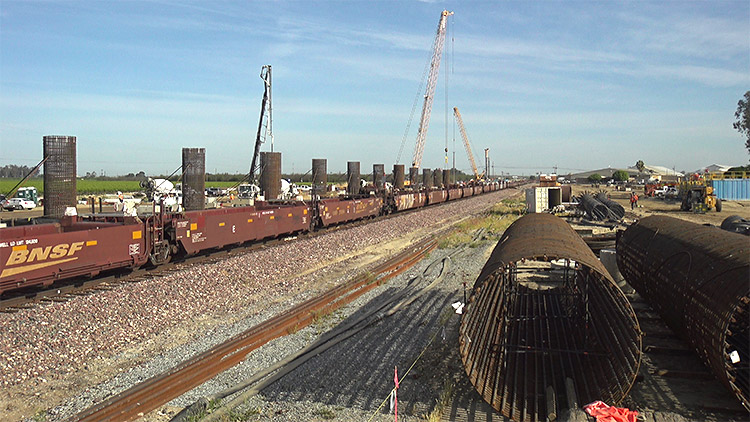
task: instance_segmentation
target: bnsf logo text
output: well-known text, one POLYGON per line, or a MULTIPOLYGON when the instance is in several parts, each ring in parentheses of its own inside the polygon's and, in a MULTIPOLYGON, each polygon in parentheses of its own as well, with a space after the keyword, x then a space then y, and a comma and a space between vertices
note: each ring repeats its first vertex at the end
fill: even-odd
POLYGON ((26 263, 30 263, 36 261, 41 261, 49 259, 55 259, 62 258, 66 256, 72 256, 83 248, 85 242, 75 242, 70 244, 59 244, 55 246, 40 247, 36 247, 29 250, 25 249, 13 250, 10 255, 6 264, 6 266, 16 265, 26 263))

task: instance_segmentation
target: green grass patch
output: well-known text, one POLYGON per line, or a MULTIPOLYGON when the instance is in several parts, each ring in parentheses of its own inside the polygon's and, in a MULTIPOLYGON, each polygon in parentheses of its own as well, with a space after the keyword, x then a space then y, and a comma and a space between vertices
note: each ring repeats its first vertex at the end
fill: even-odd
MULTIPOLYGON (((87 195, 112 194, 118 191, 127 192, 141 192, 139 181, 123 180, 77 179, 76 187, 78 195, 87 195)), ((5 194, 11 190, 21 179, 15 178, 0 178, 0 194, 5 194)), ((43 195, 44 182, 42 178, 33 178, 26 181, 21 187, 36 187, 40 195, 43 195)), ((238 183, 230 181, 212 181, 205 183, 205 187, 209 187, 228 188, 233 187, 238 183)))
POLYGON ((525 205, 521 197, 520 196, 506 199, 496 204, 482 216, 470 218, 459 223, 454 226, 454 230, 442 238, 438 242, 438 247, 442 249, 455 247, 465 244, 473 248, 480 246, 480 242, 474 241, 474 236, 477 231, 481 229, 485 229, 485 233, 484 237, 487 239, 499 239, 507 227, 525 212, 525 205))

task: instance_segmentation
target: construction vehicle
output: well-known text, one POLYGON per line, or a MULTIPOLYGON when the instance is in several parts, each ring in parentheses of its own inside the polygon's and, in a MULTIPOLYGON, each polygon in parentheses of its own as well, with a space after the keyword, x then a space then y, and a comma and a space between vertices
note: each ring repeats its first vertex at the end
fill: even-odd
POLYGON ((704 213, 715 208, 717 212, 721 212, 722 208, 722 204, 721 199, 715 196, 713 187, 702 184, 683 182, 680 191, 680 195, 682 199, 681 210, 686 211, 691 211, 699 213, 704 213))
POLYGON ((454 13, 444 10, 441 14, 433 47, 429 75, 427 81, 427 86, 425 91, 422 112, 412 162, 412 167, 418 169, 421 165, 429 122, 439 71, 440 64, 446 35, 446 28, 447 18, 454 13))
POLYGON ((461 115, 457 107, 453 107, 454 115, 458 124, 463 141, 466 151, 469 160, 474 174, 474 180, 478 182, 484 178, 484 171, 480 174, 476 165, 475 159, 473 154, 468 136, 465 129, 461 115))

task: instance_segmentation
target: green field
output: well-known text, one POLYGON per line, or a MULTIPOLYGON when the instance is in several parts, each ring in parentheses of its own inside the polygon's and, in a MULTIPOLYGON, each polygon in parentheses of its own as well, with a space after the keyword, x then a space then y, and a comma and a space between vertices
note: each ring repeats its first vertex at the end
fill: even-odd
MULTIPOLYGON (((101 180, 91 179, 77 179, 77 191, 79 195, 85 195, 115 193, 118 191, 127 192, 137 192, 141 190, 138 181, 101 180)), ((17 184, 21 179, 0 178, 0 194, 5 194, 17 184)), ((24 183, 23 187, 36 187, 40 194, 43 195, 43 180, 39 178, 29 180, 24 183)), ((213 187, 228 188, 234 186, 237 182, 223 182, 218 181, 214 182, 206 182, 205 187, 213 187)))

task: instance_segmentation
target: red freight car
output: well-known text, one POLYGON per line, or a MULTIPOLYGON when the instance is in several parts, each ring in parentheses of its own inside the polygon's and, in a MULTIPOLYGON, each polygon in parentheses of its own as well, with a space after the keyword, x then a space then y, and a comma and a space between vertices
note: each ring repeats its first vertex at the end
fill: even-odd
POLYGON ((426 201, 426 195, 423 193, 403 193, 394 195, 394 201, 396 205, 397 210, 399 211, 421 207, 425 205, 426 201))
POLYGON ((377 216, 381 211, 383 204, 382 198, 376 197, 361 199, 344 199, 334 198, 321 200, 318 205, 318 210, 322 225, 325 227, 335 224, 356 220, 363 218, 377 216))
POLYGON ((465 187, 462 189, 463 191, 462 197, 466 198, 467 197, 473 196, 473 187, 465 187))
POLYGON ((67 217, 56 223, 3 228, 0 232, 0 294, 6 291, 29 286, 48 285, 60 279, 86 275, 93 276, 104 270, 127 267, 137 267, 146 263, 149 257, 149 231, 144 229, 144 223, 135 218, 126 217, 119 222, 78 221, 76 217, 67 217))
POLYGON ((473 195, 481 195, 483 192, 483 186, 481 185, 477 185, 473 187, 473 195))
POLYGON ((461 188, 452 188, 448 190, 448 199, 450 200, 454 200, 462 198, 462 196, 463 192, 461 188))
POLYGON ((427 198, 428 196, 427 203, 430 205, 440 203, 446 201, 448 197, 448 194, 446 190, 441 189, 439 190, 432 190, 427 193, 427 198))
POLYGON ((175 239, 187 254, 193 254, 204 250, 289 234, 310 230, 310 218, 308 207, 300 201, 289 205, 274 205, 263 202, 259 202, 254 206, 214 209, 195 211, 188 211, 174 216, 171 223, 175 231, 175 239))

